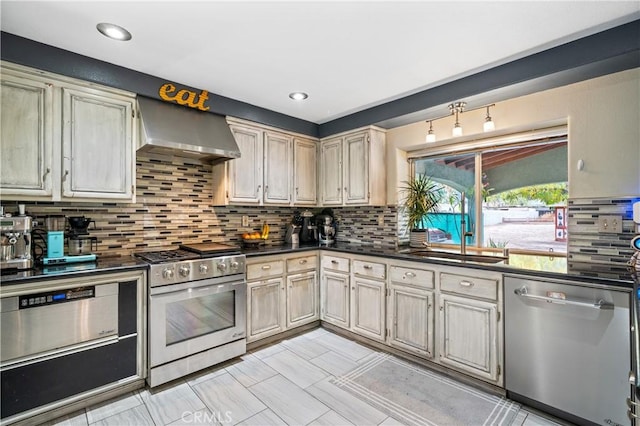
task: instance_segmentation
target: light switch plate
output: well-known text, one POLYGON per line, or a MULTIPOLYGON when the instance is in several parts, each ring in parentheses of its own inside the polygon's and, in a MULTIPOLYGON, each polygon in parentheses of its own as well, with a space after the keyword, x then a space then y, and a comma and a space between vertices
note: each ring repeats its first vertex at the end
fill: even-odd
POLYGON ((621 215, 607 215, 603 216, 598 216, 598 232, 605 233, 622 233, 622 220, 623 220, 621 215))

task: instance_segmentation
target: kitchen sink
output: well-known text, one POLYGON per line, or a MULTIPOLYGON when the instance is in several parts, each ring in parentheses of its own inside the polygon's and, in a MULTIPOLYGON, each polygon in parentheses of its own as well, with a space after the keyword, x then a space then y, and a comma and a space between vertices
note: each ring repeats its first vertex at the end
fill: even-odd
POLYGON ((437 258, 476 262, 487 263, 498 263, 506 261, 509 258, 501 256, 470 254, 464 254, 452 252, 439 251, 431 250, 417 249, 415 250, 409 250, 408 253, 414 255, 426 258, 437 258))

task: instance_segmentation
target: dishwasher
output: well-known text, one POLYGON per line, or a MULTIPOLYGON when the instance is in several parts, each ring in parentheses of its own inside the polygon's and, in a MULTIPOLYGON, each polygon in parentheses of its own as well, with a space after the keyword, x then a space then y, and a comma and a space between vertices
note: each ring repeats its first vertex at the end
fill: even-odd
POLYGON ((630 312, 631 290, 620 289, 569 281, 534 279, 505 275, 504 283, 505 323, 505 387, 509 398, 576 424, 630 425, 625 401, 632 395, 628 375, 631 368, 631 323, 630 312))

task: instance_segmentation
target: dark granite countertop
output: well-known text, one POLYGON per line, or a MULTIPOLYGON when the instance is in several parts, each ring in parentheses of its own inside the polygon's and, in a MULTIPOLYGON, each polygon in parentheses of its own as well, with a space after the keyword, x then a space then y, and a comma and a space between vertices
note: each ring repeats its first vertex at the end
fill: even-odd
POLYGON ((301 252, 313 250, 323 250, 340 253, 376 256, 388 259, 406 260, 432 264, 452 266, 463 266, 467 268, 494 271, 509 274, 526 275, 535 278, 559 279, 584 283, 590 283, 622 287, 631 289, 633 285, 634 273, 630 271, 613 272, 609 271, 599 272, 595 270, 588 273, 576 272, 555 272, 546 270, 542 268, 527 268, 501 263, 495 263, 491 264, 469 261, 449 259, 426 258, 407 252, 407 247, 400 249, 379 247, 375 246, 343 243, 338 243, 333 245, 304 244, 296 247, 290 245, 276 246, 265 246, 254 249, 244 249, 243 252, 248 258, 258 256, 274 255, 301 252))
POLYGON ((147 268, 148 264, 132 256, 106 256, 98 258, 95 262, 87 262, 63 265, 45 266, 41 266, 29 270, 9 273, 0 275, 0 282, 2 286, 12 285, 24 283, 33 280, 39 280, 56 279, 65 276, 71 276, 75 277, 85 275, 100 273, 112 273, 147 268))

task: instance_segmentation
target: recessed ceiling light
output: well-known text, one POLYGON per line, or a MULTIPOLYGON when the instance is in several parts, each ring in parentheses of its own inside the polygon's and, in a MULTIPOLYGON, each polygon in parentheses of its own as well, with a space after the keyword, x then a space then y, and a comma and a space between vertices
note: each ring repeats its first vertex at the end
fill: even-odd
POLYGON ((303 100, 308 98, 308 94, 303 92, 293 92, 289 94, 289 96, 291 99, 299 101, 299 100, 303 100))
POLYGON ((131 33, 124 28, 113 24, 107 23, 99 23, 96 27, 98 31, 107 37, 117 40, 122 41, 129 41, 132 37, 131 33))

